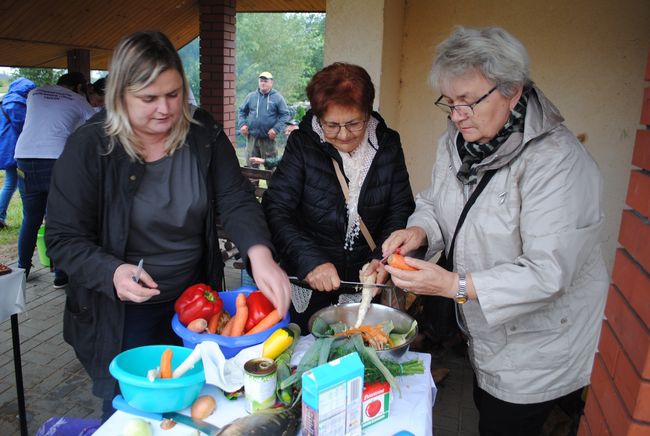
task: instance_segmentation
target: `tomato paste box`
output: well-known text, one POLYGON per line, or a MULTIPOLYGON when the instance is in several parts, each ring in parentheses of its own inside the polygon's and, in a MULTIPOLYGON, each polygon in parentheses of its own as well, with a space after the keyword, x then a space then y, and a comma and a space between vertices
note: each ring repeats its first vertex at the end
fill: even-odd
POLYGON ((358 354, 355 352, 314 368, 302 374, 302 434, 306 436, 320 436, 361 435, 362 412, 361 403, 364 371, 364 367, 358 354))
POLYGON ((374 383, 365 384, 362 394, 362 428, 365 428, 375 423, 388 418, 390 403, 390 386, 388 382, 378 382, 374 383))

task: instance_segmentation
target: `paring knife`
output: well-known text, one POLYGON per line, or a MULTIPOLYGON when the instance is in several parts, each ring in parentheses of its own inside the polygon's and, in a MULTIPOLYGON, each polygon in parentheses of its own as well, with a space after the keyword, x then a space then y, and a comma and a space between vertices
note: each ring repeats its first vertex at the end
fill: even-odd
POLYGON ((113 398, 112 404, 115 409, 134 415, 160 421, 164 419, 169 419, 197 430, 210 436, 216 436, 221 429, 218 427, 201 420, 197 420, 185 415, 175 412, 158 413, 142 411, 129 405, 121 395, 118 395, 113 398))
MULTIPOLYGON (((358 282, 346 281, 340 280, 341 285, 356 287, 365 287, 387 289, 392 289, 396 287, 394 285, 378 284, 370 284, 358 282)), ((301 281, 295 276, 288 276, 289 280, 293 283, 298 285, 309 286, 305 281, 301 281)))
POLYGON ((141 275, 143 268, 143 263, 144 259, 142 258, 141 258, 137 266, 137 269, 133 277, 132 277, 134 282, 139 283, 141 275))

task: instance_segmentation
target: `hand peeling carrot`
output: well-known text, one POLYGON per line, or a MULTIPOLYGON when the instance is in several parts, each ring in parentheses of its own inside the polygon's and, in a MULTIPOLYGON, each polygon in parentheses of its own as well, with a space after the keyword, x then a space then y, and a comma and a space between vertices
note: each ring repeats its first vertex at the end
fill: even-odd
POLYGON ((387 262, 389 266, 408 271, 417 271, 417 269, 407 264, 404 259, 404 256, 398 253, 393 253, 388 257, 387 262))
POLYGON ((282 318, 279 313, 277 309, 275 309, 272 311, 256 325, 246 333, 246 335, 258 333, 262 331, 266 330, 271 327, 278 323, 282 318))
POLYGON ((160 368, 160 378, 172 378, 173 371, 172 370, 172 363, 173 351, 167 347, 163 353, 161 357, 160 368))

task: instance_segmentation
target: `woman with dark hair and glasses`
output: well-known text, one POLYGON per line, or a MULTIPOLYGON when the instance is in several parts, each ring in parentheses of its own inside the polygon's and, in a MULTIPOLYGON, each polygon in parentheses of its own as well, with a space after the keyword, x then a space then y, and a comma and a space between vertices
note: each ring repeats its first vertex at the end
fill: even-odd
POLYGON ((362 229, 364 223, 373 242, 379 246, 392 231, 403 227, 415 206, 398 133, 388 128, 379 114, 373 111, 374 87, 369 75, 362 67, 344 63, 334 63, 317 72, 308 85, 307 93, 312 108, 303 118, 298 128, 290 136, 283 157, 270 182, 262 203, 282 265, 288 273, 305 281, 310 287, 294 287, 292 294, 292 319, 305 328, 309 317, 317 310, 338 302, 345 289, 339 290, 341 280, 358 281, 361 267, 372 260, 370 271, 378 271, 379 281, 386 281, 386 273, 379 264, 380 249, 373 251, 362 229), (337 176, 337 170, 342 174, 342 182, 337 176), (350 192, 344 195, 344 187, 350 192))
POLYGON ((406 257, 406 262, 420 271, 402 271, 386 266, 395 284, 418 294, 441 296, 455 301, 456 319, 468 338, 469 354, 474 370, 474 401, 480 414, 479 427, 480 435, 538 435, 554 404, 580 403, 581 389, 589 383, 609 281, 600 248, 602 222, 602 179, 598 167, 586 149, 566 127, 558 110, 530 80, 526 48, 515 38, 501 28, 458 28, 437 49, 430 81, 442 94, 435 104, 448 115, 448 129, 439 139, 431 186, 417 197, 415 210, 406 229, 395 231, 382 246, 384 256, 398 248, 405 253, 425 245, 429 256, 441 251, 446 257, 445 269, 426 261, 406 257))

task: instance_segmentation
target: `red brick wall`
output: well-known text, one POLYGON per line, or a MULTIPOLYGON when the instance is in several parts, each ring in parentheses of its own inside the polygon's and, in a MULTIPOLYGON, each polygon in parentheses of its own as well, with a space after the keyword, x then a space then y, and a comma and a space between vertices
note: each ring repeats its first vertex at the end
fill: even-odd
POLYGON ((231 141, 235 143, 236 124, 235 109, 235 12, 236 0, 199 0, 200 16, 200 70, 201 92, 201 107, 210 112, 218 123, 222 124, 231 141))
MULTIPOLYGON (((578 435, 611 435, 615 436, 650 435, 650 87, 644 89, 640 123, 644 126, 637 132, 632 162, 633 168, 630 175, 626 204, 630 209, 623 210, 618 242, 623 246, 617 250, 600 342, 594 365, 590 390, 578 435)), ((650 81, 650 55, 649 51, 644 80, 650 81)))

